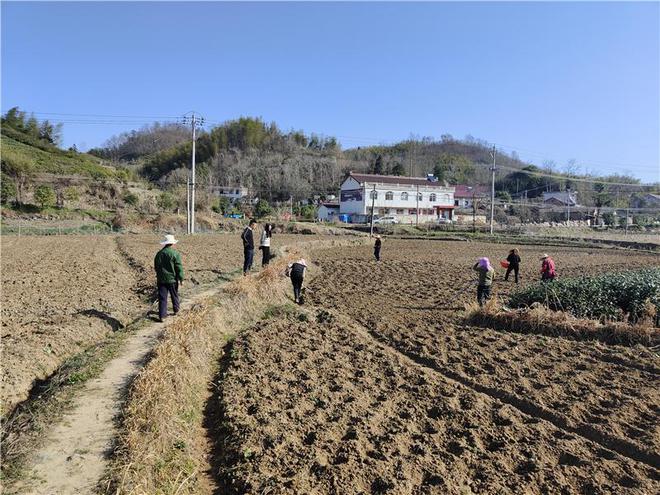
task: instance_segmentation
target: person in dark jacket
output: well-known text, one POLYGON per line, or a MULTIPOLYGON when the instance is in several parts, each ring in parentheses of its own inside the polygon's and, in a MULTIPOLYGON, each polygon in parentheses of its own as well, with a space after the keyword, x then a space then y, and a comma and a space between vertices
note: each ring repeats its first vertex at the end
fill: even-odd
POLYGON ((490 299, 493 280, 495 271, 490 263, 488 258, 485 257, 480 259, 473 267, 474 270, 478 272, 479 276, 477 291, 477 299, 481 308, 484 305, 486 301, 490 299))
POLYGON ((253 230, 256 225, 256 221, 253 219, 251 219, 248 226, 243 230, 241 237, 243 244, 244 254, 243 275, 246 276, 252 267, 254 255, 254 241, 253 230))
POLYGON ((382 243, 381 236, 376 234, 375 239, 376 239, 374 245, 374 254, 376 261, 380 261, 380 254, 382 243))
POLYGON ((264 227, 261 236, 259 249, 262 250, 262 268, 268 265, 271 258, 270 251, 273 225, 268 223, 264 225, 264 227))
POLYGON ((178 293, 179 286, 183 284, 184 276, 183 268, 180 253, 172 247, 179 242, 173 235, 168 234, 160 244, 164 247, 156 254, 154 261, 154 267, 156 272, 158 292, 159 312, 159 321, 162 322, 167 315, 167 306, 168 292, 172 300, 173 311, 176 316, 180 307, 180 301, 178 293))
POLYGON ((521 260, 518 249, 514 248, 514 249, 510 250, 509 254, 506 259, 508 261, 509 265, 506 272, 504 280, 508 281, 509 274, 514 270, 515 278, 515 284, 519 283, 519 269, 521 260))
POLYGON ((307 266, 305 259, 302 258, 296 262, 288 264, 287 273, 291 279, 293 287, 294 293, 294 299, 296 304, 302 304, 302 287, 307 266))

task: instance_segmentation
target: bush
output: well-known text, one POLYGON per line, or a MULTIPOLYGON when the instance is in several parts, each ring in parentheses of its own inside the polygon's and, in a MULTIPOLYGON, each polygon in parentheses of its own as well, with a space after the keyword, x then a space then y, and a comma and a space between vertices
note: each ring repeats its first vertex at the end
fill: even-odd
POLYGON ((559 279, 549 283, 539 283, 516 292, 511 295, 509 303, 514 308, 527 307, 539 302, 551 309, 567 311, 579 318, 622 321, 627 320, 633 324, 646 316, 652 316, 658 326, 660 313, 660 268, 605 274, 593 277, 559 279))
POLYGON ((0 186, 0 203, 5 204, 12 198, 16 199, 16 188, 13 182, 8 177, 4 175, 0 178, 1 183, 0 186))
POLYGON ((45 185, 39 185, 35 190, 34 196, 35 200, 40 206, 42 209, 48 206, 54 206, 56 201, 56 195, 52 187, 45 185))
POLYGON ((257 203, 255 209, 255 216, 258 218, 262 218, 270 214, 271 212, 271 208, 267 201, 260 199, 257 203))
POLYGON ((131 206, 135 206, 139 203, 139 198, 136 194, 129 191, 127 191, 123 194, 122 198, 125 203, 131 206))
POLYGON ((220 214, 226 214, 230 209, 231 204, 227 197, 222 196, 217 199, 212 207, 213 211, 220 214))
POLYGON ((170 211, 175 207, 176 201, 174 197, 171 193, 167 192, 162 192, 158 199, 158 207, 163 210, 170 211))

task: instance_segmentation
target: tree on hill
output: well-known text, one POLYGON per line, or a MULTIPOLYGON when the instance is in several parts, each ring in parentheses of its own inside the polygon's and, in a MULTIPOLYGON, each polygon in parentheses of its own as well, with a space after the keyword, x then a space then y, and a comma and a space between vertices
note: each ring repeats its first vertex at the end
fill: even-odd
POLYGON ((55 192, 51 186, 47 185, 39 185, 35 190, 34 196, 36 201, 42 209, 48 206, 54 206, 56 201, 56 196, 55 192))
POLYGON ((32 144, 39 143, 47 145, 57 146, 61 143, 62 123, 54 124, 47 120, 44 120, 40 123, 34 115, 27 116, 25 112, 20 111, 18 107, 13 107, 6 112, 2 117, 1 122, 3 133, 8 134, 17 139, 28 144, 32 144))

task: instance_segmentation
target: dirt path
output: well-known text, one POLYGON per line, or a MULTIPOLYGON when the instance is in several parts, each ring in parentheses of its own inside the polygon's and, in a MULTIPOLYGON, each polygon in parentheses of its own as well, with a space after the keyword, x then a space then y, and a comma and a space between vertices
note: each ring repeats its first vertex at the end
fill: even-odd
MULTIPOLYGON (((34 455, 25 480, 18 488, 18 493, 35 494, 80 494, 93 493, 105 472, 109 456, 113 449, 116 432, 115 419, 120 410, 126 386, 143 365, 148 354, 154 346, 167 324, 154 322, 145 326, 128 338, 119 356, 110 362, 99 377, 89 381, 75 400, 70 411, 57 426, 48 433, 43 445, 34 455)), ((188 310, 198 301, 210 296, 218 291, 217 287, 198 293, 182 302, 182 312, 188 310)))

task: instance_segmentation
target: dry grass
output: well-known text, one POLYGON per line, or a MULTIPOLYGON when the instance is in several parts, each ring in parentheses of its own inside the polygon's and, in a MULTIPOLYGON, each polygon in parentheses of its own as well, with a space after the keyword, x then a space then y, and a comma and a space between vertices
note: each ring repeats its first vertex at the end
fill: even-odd
POLYGON ((535 304, 530 308, 515 310, 508 310, 502 307, 494 298, 481 309, 475 304, 467 305, 464 320, 466 324, 526 334, 539 334, 557 337, 565 337, 577 340, 597 340, 608 344, 632 346, 638 344, 651 347, 660 346, 660 329, 654 328, 652 322, 646 319, 634 325, 620 322, 601 323, 597 321, 577 318, 565 312, 553 311, 540 304, 535 304))
MULTIPOLYGON (((285 247, 280 250, 279 255, 267 268, 252 276, 238 278, 227 284, 219 296, 198 305, 186 314, 179 317, 169 326, 154 351, 152 358, 133 382, 124 410, 122 428, 114 461, 106 483, 106 493, 125 494, 192 494, 212 492, 212 482, 206 473, 208 469, 209 448, 203 423, 205 404, 209 397, 209 384, 215 374, 227 343, 241 330, 254 324, 270 306, 284 303, 291 284, 284 274, 287 263, 304 255, 303 247, 285 247)), ((303 244, 305 249, 360 243, 364 240, 346 241, 314 241, 303 244)))

